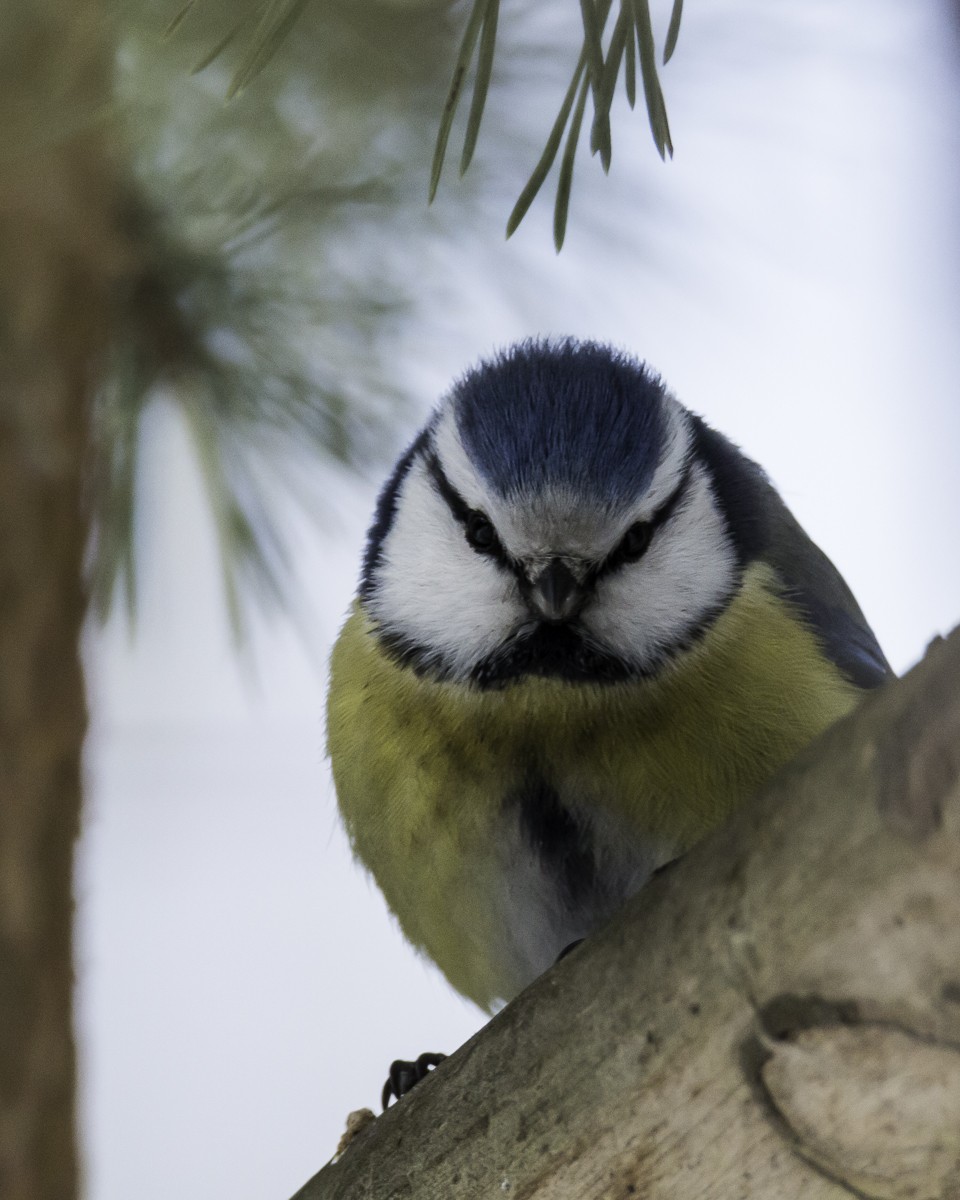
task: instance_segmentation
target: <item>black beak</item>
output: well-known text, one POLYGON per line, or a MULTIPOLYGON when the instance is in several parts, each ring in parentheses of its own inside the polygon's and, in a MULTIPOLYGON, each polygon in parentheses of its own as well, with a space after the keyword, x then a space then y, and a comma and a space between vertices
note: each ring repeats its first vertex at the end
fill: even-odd
POLYGON ((538 616, 549 622, 561 622, 576 616, 583 606, 586 596, 585 591, 565 562, 555 557, 546 566, 533 583, 528 595, 530 605, 538 616))

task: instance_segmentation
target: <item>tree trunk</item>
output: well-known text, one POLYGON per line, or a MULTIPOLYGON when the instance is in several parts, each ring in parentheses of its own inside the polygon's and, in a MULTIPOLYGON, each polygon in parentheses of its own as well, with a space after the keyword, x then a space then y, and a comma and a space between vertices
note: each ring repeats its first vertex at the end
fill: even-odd
POLYGON ((442 1200, 502 1196, 518 1200, 741 1200, 819 1200, 855 1196, 889 1200, 956 1200, 960 1195, 960 636, 957 631, 908 676, 885 687, 809 747, 730 823, 644 889, 615 920, 548 972, 398 1104, 359 1132, 338 1162, 319 1171, 294 1200, 442 1200))
POLYGON ((72 860, 80 813, 82 747, 86 718, 78 642, 84 611, 82 564, 88 532, 82 496, 93 370, 103 345, 109 281, 120 263, 112 229, 113 194, 101 133, 91 131, 106 94, 100 6, 96 1, 4 0, 0 31, 0 418, 0 1195, 5 1200, 66 1200, 78 1193, 74 1095, 75 1063, 72 1027, 72 860))

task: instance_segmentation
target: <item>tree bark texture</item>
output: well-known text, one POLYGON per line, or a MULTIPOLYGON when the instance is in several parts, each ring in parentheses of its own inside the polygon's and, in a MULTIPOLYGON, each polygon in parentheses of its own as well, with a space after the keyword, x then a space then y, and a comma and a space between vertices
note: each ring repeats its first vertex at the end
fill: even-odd
POLYGON ((86 718, 78 642, 84 611, 82 568, 87 532, 82 495, 93 371, 104 340, 109 281, 120 263, 112 226, 113 193, 98 117, 106 92, 98 2, 4 0, 0 29, 0 447, 0 1195, 5 1200, 65 1200, 78 1192, 74 1094, 75 1062, 72 1028, 72 860, 80 813, 82 747, 86 718))
POLYGON ((642 891, 614 921, 559 963, 401 1101, 359 1133, 338 1162, 319 1171, 294 1200, 449 1200, 506 1197, 512 1200, 742 1200, 833 1200, 853 1196, 887 1200, 956 1200, 960 1195, 960 631, 932 647, 922 665, 877 693, 808 748, 732 821, 642 891))

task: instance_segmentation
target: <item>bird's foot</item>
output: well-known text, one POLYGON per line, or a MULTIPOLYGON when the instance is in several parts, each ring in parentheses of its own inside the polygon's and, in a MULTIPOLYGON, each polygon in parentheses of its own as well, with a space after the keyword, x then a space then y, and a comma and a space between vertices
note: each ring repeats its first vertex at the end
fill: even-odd
POLYGON ((447 1056, 441 1053, 423 1053, 414 1061, 396 1060, 390 1065, 389 1076, 382 1090, 382 1104, 384 1111, 388 1106, 392 1096, 398 1100, 406 1094, 447 1056))

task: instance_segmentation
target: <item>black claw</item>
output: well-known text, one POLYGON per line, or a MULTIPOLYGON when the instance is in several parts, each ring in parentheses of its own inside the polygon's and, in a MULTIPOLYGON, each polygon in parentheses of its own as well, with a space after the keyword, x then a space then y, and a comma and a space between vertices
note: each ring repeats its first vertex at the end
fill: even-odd
POLYGON ((428 1052, 420 1055, 415 1061, 397 1060, 392 1063, 389 1070, 389 1076, 383 1088, 381 1098, 383 1110, 387 1108, 392 1096, 399 1100, 427 1075, 436 1066, 445 1058, 445 1054, 428 1052))
POLYGON ((660 875, 666 872, 671 868, 677 865, 681 861, 682 855, 668 861, 660 866, 654 869, 652 875, 660 875))
POLYGON ((563 959, 579 946, 586 939, 582 938, 579 938, 567 945, 560 953, 557 957, 556 962, 559 962, 563 959))

